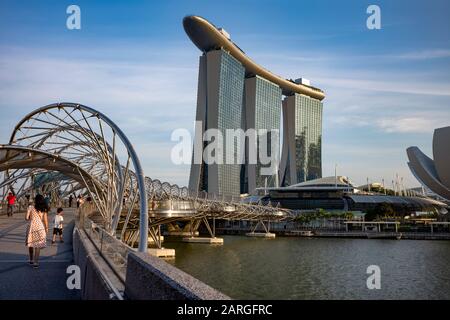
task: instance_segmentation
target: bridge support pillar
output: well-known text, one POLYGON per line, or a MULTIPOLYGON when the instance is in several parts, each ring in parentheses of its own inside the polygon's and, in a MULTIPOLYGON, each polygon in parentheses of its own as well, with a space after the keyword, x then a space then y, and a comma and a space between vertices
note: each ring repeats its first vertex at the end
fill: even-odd
POLYGON ((276 234, 269 231, 270 225, 270 221, 268 221, 268 226, 265 225, 264 221, 260 220, 255 226, 250 233, 247 233, 246 236, 251 237, 255 237, 266 238, 271 239, 276 238, 276 234), (259 225, 262 225, 263 229, 264 227, 265 232, 255 232, 259 225))

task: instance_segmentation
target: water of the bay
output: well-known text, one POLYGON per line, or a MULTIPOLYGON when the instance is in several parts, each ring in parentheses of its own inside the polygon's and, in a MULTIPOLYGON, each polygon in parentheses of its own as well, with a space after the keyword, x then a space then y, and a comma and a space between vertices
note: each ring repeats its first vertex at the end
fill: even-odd
POLYGON ((176 249, 176 258, 170 263, 235 299, 450 299, 450 241, 349 239, 335 238, 330 239, 320 238, 279 238, 271 240, 250 238, 239 236, 224 236, 224 246, 217 246, 171 242, 166 243, 164 247, 176 249), (378 265, 381 271, 381 289, 368 290, 366 282, 369 275, 366 268, 371 265, 378 265))

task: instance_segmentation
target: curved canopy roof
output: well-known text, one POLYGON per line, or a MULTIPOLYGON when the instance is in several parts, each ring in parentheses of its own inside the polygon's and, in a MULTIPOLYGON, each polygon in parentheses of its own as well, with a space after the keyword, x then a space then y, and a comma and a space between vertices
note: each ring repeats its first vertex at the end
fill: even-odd
POLYGON ((325 177, 307 181, 305 182, 300 183, 287 187, 288 188, 292 188, 313 187, 333 187, 336 185, 339 187, 344 187, 346 188, 351 187, 353 188, 354 186, 349 180, 347 177, 343 176, 328 176, 330 177, 325 177))
POLYGON ((283 94, 288 95, 295 93, 303 94, 322 101, 326 97, 323 91, 314 87, 296 83, 290 80, 287 80, 274 74, 257 64, 252 60, 235 44, 223 33, 211 23, 202 17, 196 16, 188 16, 183 19, 184 29, 191 40, 202 52, 222 48, 230 53, 231 55, 242 63, 246 70, 247 74, 258 75, 280 86, 283 91, 283 94))
POLYGON ((103 186, 93 179, 91 175, 74 163, 66 159, 50 153, 35 149, 25 147, 6 145, 0 145, 0 171, 4 171, 12 169, 23 169, 38 168, 58 172, 89 188, 96 188, 101 189, 103 186))
POLYGON ((446 204, 436 200, 428 198, 412 197, 403 197, 383 195, 348 195, 347 197, 351 199, 356 203, 363 203, 365 204, 370 203, 374 203, 378 204, 383 203, 389 203, 395 205, 409 205, 423 207, 435 206, 438 207, 446 207, 446 204))

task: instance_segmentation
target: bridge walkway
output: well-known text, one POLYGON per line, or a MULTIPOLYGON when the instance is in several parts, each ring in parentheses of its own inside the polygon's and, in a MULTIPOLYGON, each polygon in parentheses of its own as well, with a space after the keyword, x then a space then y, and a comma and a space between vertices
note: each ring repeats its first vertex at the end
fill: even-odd
POLYGON ((53 226, 54 210, 49 215, 49 233, 47 236, 47 247, 41 251, 40 264, 40 269, 33 269, 28 263, 28 249, 25 245, 25 236, 27 225, 25 219, 25 213, 15 213, 13 217, 8 217, 5 215, 0 215, 0 300, 76 300, 80 299, 80 292, 77 290, 69 290, 66 285, 67 277, 66 271, 68 266, 73 264, 72 237, 72 233, 74 225, 75 209, 65 209, 64 222, 65 226, 63 234, 64 243, 56 243, 52 246, 51 241, 53 226))

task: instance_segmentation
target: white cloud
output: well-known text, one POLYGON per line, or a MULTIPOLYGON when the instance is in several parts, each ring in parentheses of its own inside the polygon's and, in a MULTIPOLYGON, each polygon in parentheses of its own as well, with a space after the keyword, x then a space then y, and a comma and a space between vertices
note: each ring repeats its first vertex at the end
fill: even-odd
POLYGON ((432 49, 434 50, 413 51, 399 54, 385 55, 386 58, 407 59, 414 60, 426 60, 444 58, 449 58, 450 56, 450 50, 444 49, 432 49))
MULTIPOLYGON (((145 52, 144 48, 125 50, 121 45, 115 56, 101 57, 114 47, 86 57, 68 57, 66 53, 51 51, 18 50, 11 54, 1 53, 0 58, 0 108, 9 108, 11 114, 22 116, 40 106, 59 101, 79 102, 100 110, 106 114, 121 127, 135 145, 148 176, 186 186, 190 168, 171 164, 170 151, 174 144, 170 140, 171 131, 179 127, 192 130, 195 113, 197 88, 198 52, 173 49, 175 53, 140 55, 128 63, 129 52, 145 52)), ((391 176, 393 171, 407 173, 403 149, 417 142, 406 139, 413 133, 428 137, 436 127, 450 125, 450 80, 445 70, 431 69, 425 74, 413 69, 401 72, 385 66, 360 65, 350 68, 344 64, 351 64, 351 56, 310 54, 290 59, 281 59, 290 54, 280 54, 273 59, 262 51, 258 62, 275 72, 288 78, 297 72, 296 76, 311 76, 312 84, 323 88, 327 95, 324 108, 324 173, 337 158, 343 157, 341 168, 354 179, 364 182, 366 176, 391 176), (378 136, 382 133, 398 133, 399 138, 387 147, 385 141, 378 136), (364 148, 361 143, 349 149, 355 136, 367 135, 360 139, 366 139, 368 147, 364 148), (375 128, 376 134, 359 128, 375 128), (390 157, 386 150, 392 151, 396 158, 390 157)), ((17 119, 2 117, 0 121, 1 142, 5 142, 17 119)), ((411 59, 443 57, 448 53, 444 51, 429 52, 420 54, 405 54, 411 59)), ((419 146, 426 149, 432 141, 427 139, 427 145, 419 146)))
MULTIPOLYGON (((372 78, 356 78, 349 74, 349 77, 319 77, 315 80, 324 86, 345 88, 349 89, 382 92, 398 93, 422 95, 450 96, 450 82, 431 82, 419 77, 415 78, 407 77, 399 77, 397 73, 391 74, 387 73, 381 77, 378 75, 372 78)), ((370 73, 365 75, 370 77, 371 77, 370 73)))
POLYGON ((405 118, 387 119, 381 119, 376 121, 376 125, 381 129, 386 132, 391 133, 428 133, 436 128, 448 125, 450 124, 446 119, 437 118, 413 117, 403 117, 405 118))
POLYGON ((188 63, 176 55, 168 55, 159 60, 158 55, 152 55, 151 59, 143 59, 129 63, 125 62, 121 59, 81 58, 71 58, 59 56, 53 52, 40 51, 27 53, 22 50, 15 50, 14 54, 8 55, 1 53, 0 59, 0 109, 9 108, 8 117, 2 116, 0 120, 0 143, 7 143, 9 135, 20 118, 38 107, 56 102, 78 102, 103 112, 119 125, 135 146, 148 176, 186 186, 189 169, 173 165, 170 160, 170 151, 173 144, 170 140, 171 131, 182 126, 192 130, 195 117, 195 111, 197 80, 197 57, 192 57, 192 63, 188 63))
POLYGON ((371 123, 370 119, 364 116, 347 114, 348 115, 342 115, 333 117, 330 121, 332 123, 345 126, 350 125, 353 127, 360 127, 369 126, 371 123))
POLYGON ((394 53, 389 52, 374 54, 355 54, 344 52, 339 53, 335 52, 331 54, 325 51, 316 52, 303 50, 301 54, 297 52, 276 52, 278 53, 268 52, 265 53, 257 52, 253 55, 257 59, 275 61, 286 61, 290 63, 300 62, 315 63, 339 63, 347 61, 358 62, 373 63, 377 62, 382 63, 396 63, 401 62, 398 60, 404 60, 408 62, 412 60, 426 60, 450 58, 450 50, 446 49, 431 49, 429 50, 420 50, 394 53))
POLYGON ((139 106, 143 108, 154 108, 154 112, 161 113, 161 108, 157 108, 158 104, 171 105, 188 105, 195 101, 195 94, 190 90, 196 87, 188 84, 196 83, 195 69, 179 68, 172 66, 144 65, 138 66, 128 65, 121 63, 102 63, 101 61, 89 62, 59 59, 34 58, 26 60, 10 58, 1 58, 0 63, 2 70, 0 77, 1 86, 0 95, 4 104, 15 105, 22 105, 42 101, 48 102, 70 100, 93 105, 127 108, 129 106, 139 106))

